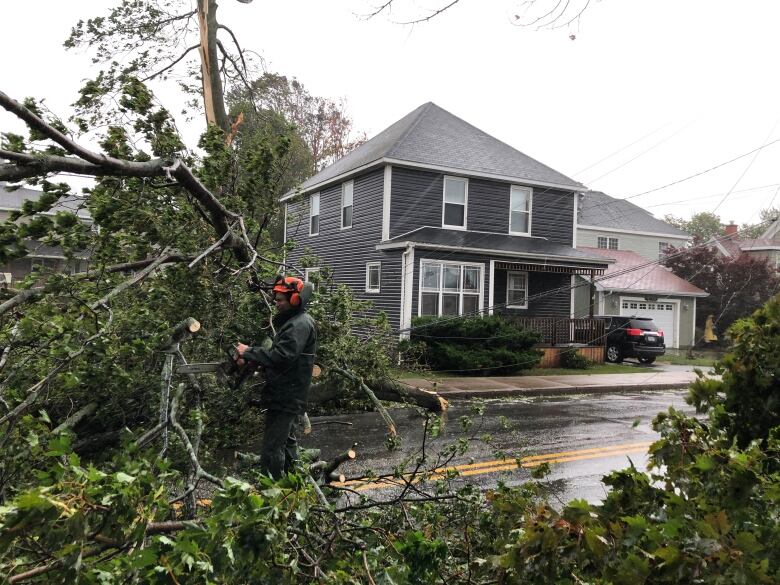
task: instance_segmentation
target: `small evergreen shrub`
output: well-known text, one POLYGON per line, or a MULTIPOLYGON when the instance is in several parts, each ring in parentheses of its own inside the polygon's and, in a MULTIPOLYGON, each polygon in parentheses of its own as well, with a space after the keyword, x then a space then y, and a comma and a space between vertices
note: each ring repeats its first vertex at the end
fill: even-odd
POLYGON ((462 318, 445 317, 441 318, 427 317, 415 318, 412 323, 412 329, 406 355, 417 354, 418 363, 428 366, 433 370, 465 375, 504 375, 535 367, 544 353, 532 347, 541 340, 539 334, 504 320, 498 316, 462 318))
POLYGON ((560 359, 561 367, 571 369, 586 369, 590 367, 591 363, 587 358, 579 353, 576 348, 567 348, 561 352, 560 359))

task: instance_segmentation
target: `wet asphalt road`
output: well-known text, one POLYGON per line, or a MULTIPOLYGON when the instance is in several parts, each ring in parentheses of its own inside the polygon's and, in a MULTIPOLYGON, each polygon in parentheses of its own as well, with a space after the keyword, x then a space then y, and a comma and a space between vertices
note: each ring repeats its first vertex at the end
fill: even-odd
MULTIPOLYGON (((606 492, 600 478, 607 473, 627 466, 630 458, 638 468, 645 469, 647 445, 658 437, 650 425, 653 416, 671 406, 687 412, 693 412, 683 401, 686 390, 659 392, 639 392, 485 401, 483 416, 473 414, 474 404, 467 401, 452 402, 445 416, 441 437, 427 440, 426 453, 433 459, 439 450, 462 437, 471 437, 468 452, 452 461, 449 465, 464 465, 468 475, 458 480, 489 488, 501 481, 511 485, 528 480, 531 468, 517 468, 512 462, 516 458, 525 458, 528 466, 544 461, 550 461, 552 472, 547 477, 553 500, 565 502, 575 498, 584 498, 593 502, 601 500, 606 492), (460 419, 464 416, 472 416, 473 426, 465 434, 460 419), (496 456, 496 449, 505 451, 510 457, 507 462, 496 456), (478 438, 485 434, 491 435, 490 445, 478 438)), ((356 443, 357 459, 340 467, 348 478, 361 477, 368 469, 385 474, 411 456, 416 457, 422 442, 424 420, 414 409, 390 409, 401 440, 400 448, 392 453, 385 446, 386 428, 378 414, 372 413, 313 418, 313 432, 301 440, 302 446, 322 449, 322 458, 328 459, 356 443)), ((380 497, 381 490, 376 489, 369 496, 380 497)))

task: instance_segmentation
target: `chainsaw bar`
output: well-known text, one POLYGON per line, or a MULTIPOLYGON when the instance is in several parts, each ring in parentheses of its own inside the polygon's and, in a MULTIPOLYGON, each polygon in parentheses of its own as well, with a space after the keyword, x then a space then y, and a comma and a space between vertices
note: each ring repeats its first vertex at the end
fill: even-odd
POLYGON ((224 371, 225 367, 225 362, 212 362, 210 363, 193 363, 185 365, 181 365, 177 367, 176 372, 182 374, 197 374, 217 372, 224 371))

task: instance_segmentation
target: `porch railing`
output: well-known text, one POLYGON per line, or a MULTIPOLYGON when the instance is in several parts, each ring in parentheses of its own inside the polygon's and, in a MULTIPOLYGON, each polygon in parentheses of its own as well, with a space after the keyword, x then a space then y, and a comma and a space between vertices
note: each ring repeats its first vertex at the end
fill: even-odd
POLYGON ((599 319, 558 317, 540 317, 504 316, 505 319, 527 329, 535 330, 542 335, 541 344, 555 346, 576 343, 597 346, 604 345, 604 321, 599 319))

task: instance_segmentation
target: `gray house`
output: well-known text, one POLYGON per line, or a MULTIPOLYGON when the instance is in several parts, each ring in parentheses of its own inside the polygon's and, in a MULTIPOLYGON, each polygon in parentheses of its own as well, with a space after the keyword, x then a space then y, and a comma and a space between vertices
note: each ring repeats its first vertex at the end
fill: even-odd
POLYGON ((300 189, 281 198, 285 205, 285 240, 295 242, 287 261, 296 264, 310 258, 307 273, 325 265, 332 268, 334 280, 349 285, 360 298, 372 300, 402 336, 409 330, 412 317, 425 315, 508 314, 520 317, 547 319, 573 317, 572 285, 575 275, 601 275, 612 260, 575 250, 577 194, 584 189, 580 184, 498 140, 434 104, 427 102, 301 185, 300 189))

